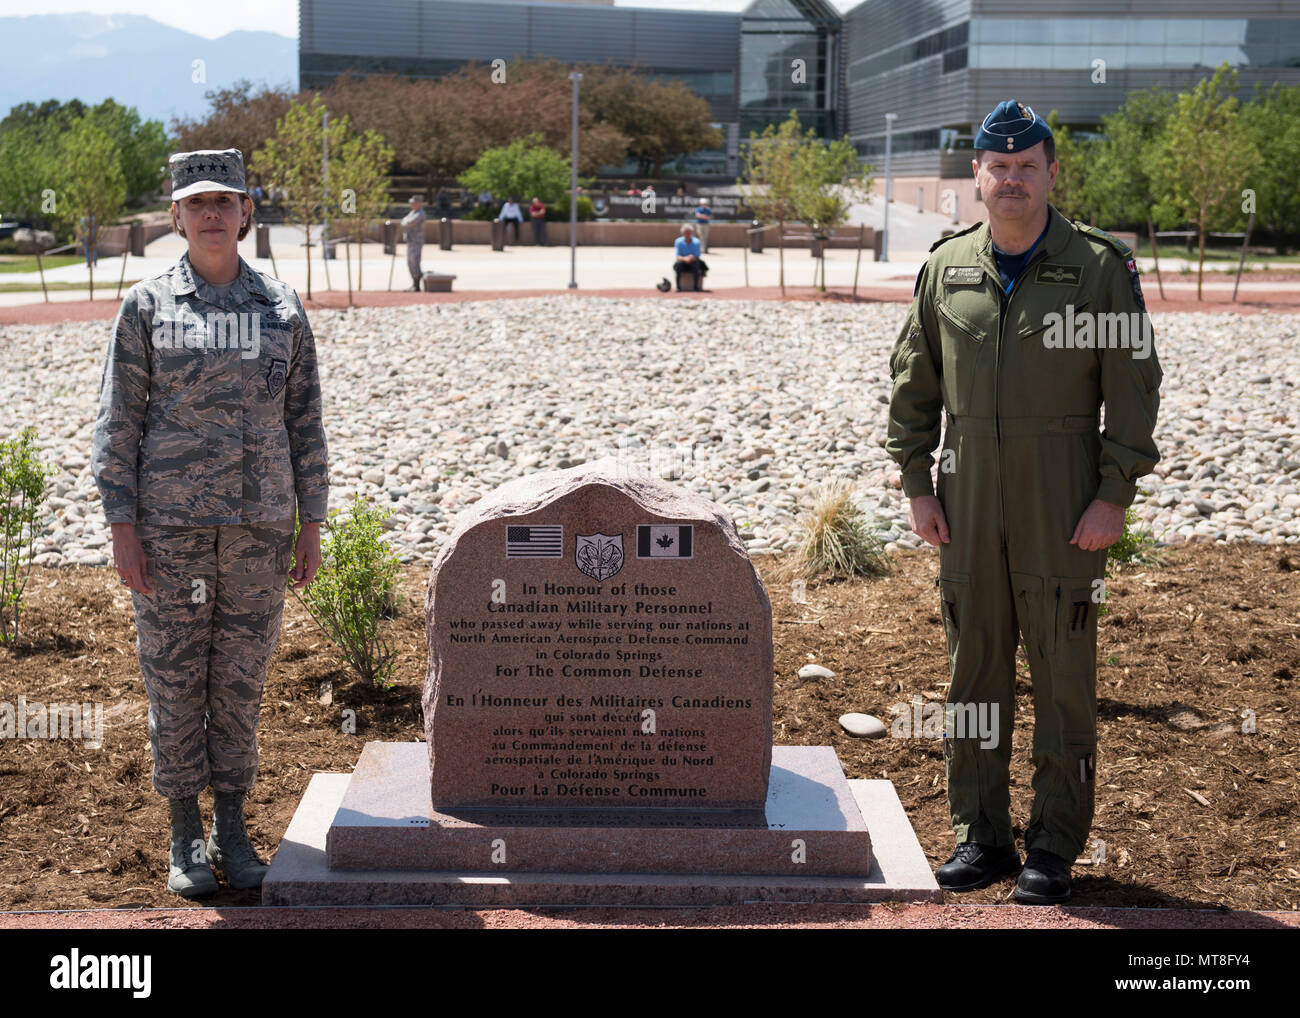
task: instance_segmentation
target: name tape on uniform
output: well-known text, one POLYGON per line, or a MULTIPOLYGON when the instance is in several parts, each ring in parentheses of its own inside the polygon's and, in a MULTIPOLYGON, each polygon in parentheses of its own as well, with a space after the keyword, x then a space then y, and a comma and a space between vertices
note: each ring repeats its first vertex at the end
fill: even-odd
POLYGON ((984 277, 984 270, 978 266, 947 266, 944 271, 943 282, 949 285, 977 285, 981 283, 984 277))

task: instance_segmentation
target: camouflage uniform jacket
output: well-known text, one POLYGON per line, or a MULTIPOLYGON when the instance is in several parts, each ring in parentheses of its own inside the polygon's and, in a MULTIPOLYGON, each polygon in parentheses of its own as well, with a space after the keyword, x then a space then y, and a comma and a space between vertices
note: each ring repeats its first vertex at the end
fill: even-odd
POLYGON ((410 244, 422 245, 424 240, 424 224, 427 218, 427 212, 422 208, 418 210, 411 210, 400 222, 403 232, 404 241, 410 244))
POLYGON ((90 459, 108 523, 128 522, 170 526, 212 526, 294 519, 295 506, 303 523, 325 521, 328 490, 327 454, 314 337, 294 288, 254 270, 241 257, 239 274, 224 299, 193 270, 187 253, 168 271, 131 287, 112 326, 90 459))

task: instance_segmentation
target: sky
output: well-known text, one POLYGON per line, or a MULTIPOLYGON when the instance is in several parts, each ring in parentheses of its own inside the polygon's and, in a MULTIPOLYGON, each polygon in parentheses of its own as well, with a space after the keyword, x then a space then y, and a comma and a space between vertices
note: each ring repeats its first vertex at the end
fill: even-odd
MULTIPOLYGON (((296 39, 298 32, 298 0, 221 0, 222 19, 216 20, 209 15, 214 9, 210 3, 182 2, 175 0, 0 0, 0 16, 13 16, 81 12, 104 14, 142 14, 162 23, 208 38, 215 38, 237 29, 269 31, 296 39)), ((623 6, 731 12, 743 10, 751 0, 615 0, 615 6, 623 6)), ((831 0, 843 12, 855 6, 861 0, 831 0)))

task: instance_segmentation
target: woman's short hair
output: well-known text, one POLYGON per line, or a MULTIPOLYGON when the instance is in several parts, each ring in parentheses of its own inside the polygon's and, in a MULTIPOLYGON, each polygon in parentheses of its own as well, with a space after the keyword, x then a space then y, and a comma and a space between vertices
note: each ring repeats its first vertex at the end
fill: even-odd
MULTIPOLYGON (((238 196, 244 201, 248 201, 248 217, 241 228, 237 235, 237 240, 243 240, 250 231, 253 224, 253 219, 255 212, 255 208, 250 197, 245 193, 238 196)), ((177 203, 173 201, 170 208, 171 219, 174 231, 181 237, 186 237, 179 224, 176 213, 177 203)))

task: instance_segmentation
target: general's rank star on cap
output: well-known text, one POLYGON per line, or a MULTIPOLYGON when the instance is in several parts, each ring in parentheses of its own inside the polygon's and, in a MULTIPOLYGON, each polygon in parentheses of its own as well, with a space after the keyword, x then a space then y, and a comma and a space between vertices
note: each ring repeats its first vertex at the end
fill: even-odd
POLYGON ((1030 106, 1015 100, 1008 100, 999 104, 985 119, 974 140, 974 149, 1010 151, 1025 150, 1053 135, 1045 120, 1036 114, 1030 106))
POLYGON ((221 150, 203 150, 175 153, 170 156, 169 161, 173 185, 172 200, 178 202, 191 194, 215 191, 222 191, 247 194, 242 153, 237 149, 221 150))

